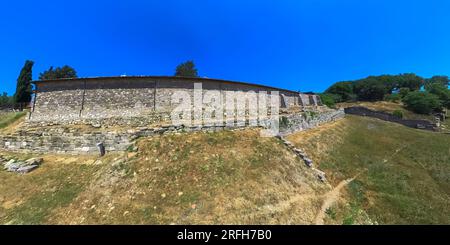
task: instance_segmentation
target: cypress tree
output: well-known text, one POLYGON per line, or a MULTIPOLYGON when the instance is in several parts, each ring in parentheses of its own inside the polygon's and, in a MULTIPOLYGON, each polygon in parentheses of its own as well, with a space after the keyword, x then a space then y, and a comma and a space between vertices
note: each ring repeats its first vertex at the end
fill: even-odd
POLYGON ((24 65, 17 80, 17 83, 16 92, 14 95, 14 102, 20 104, 20 108, 22 109, 23 108, 23 104, 29 103, 31 100, 32 86, 31 87, 32 75, 32 68, 34 64, 34 62, 29 60, 27 60, 24 65))

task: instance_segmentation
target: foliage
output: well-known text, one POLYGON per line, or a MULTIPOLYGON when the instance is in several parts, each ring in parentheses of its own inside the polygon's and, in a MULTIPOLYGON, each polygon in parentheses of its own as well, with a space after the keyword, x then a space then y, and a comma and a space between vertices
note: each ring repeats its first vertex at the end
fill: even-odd
POLYGON ((324 92, 327 94, 332 94, 336 96, 334 98, 335 102, 341 102, 350 101, 354 99, 355 97, 353 90, 354 85, 353 82, 339 82, 334 84, 324 92))
POLYGON ((431 82, 433 83, 428 83, 426 86, 426 90, 431 93, 434 94, 439 97, 439 99, 444 107, 449 108, 450 110, 450 91, 446 85, 445 85, 441 82, 431 82))
POLYGON ((404 88, 400 88, 398 93, 402 99, 403 98, 411 91, 409 88, 408 88, 402 87, 404 88))
POLYGON ((21 104, 30 102, 31 100, 32 87, 31 83, 32 79, 32 68, 34 64, 34 62, 29 60, 27 60, 24 65, 17 80, 17 83, 16 92, 14 96, 14 102, 19 103, 21 104))
POLYGON ((401 94, 396 93, 398 94, 389 94, 385 95, 384 100, 387 101, 398 102, 403 98, 399 95, 401 94))
POLYGON ((408 88, 413 91, 414 90, 419 90, 424 83, 424 79, 421 77, 413 73, 409 73, 405 74, 401 74, 395 77, 396 82, 395 87, 400 88, 408 88))
POLYGON ((281 120, 279 122, 280 128, 285 128, 289 127, 289 119, 287 117, 283 116, 279 119, 281 120))
POLYGON ((323 104, 331 108, 334 108, 335 106, 335 99, 332 94, 328 94, 324 93, 323 94, 319 94, 321 100, 323 104))
POLYGON ((434 111, 438 111, 441 107, 442 106, 441 101, 440 101, 438 96, 434 94, 426 92, 414 91, 415 92, 410 92, 403 100, 407 108, 417 113, 422 114, 429 114, 434 111))
POLYGON ((433 84, 437 83, 446 87, 448 87, 450 85, 450 81, 448 77, 449 76, 434 76, 425 81, 425 86, 426 90, 427 88, 430 84, 433 84))
POLYGON ((67 65, 66 65, 62 67, 58 67, 54 69, 52 65, 47 71, 42 72, 39 76, 39 80, 49 80, 62 79, 73 78, 77 78, 77 73, 75 69, 67 65))
POLYGON ((4 113, 0 114, 0 129, 6 128, 7 127, 15 122, 27 114, 23 111, 21 112, 16 112, 4 113))
POLYGON ((382 84, 374 79, 370 78, 367 80, 362 80, 355 83, 355 92, 359 101, 372 101, 381 100, 381 98, 382 94, 384 98, 385 91, 386 92, 382 84))
POLYGON ((335 103, 355 101, 379 101, 383 100, 397 102, 401 100, 406 101, 411 104, 408 107, 418 113, 430 114, 429 113, 440 110, 441 105, 450 109, 450 92, 448 88, 450 84, 450 79, 446 76, 434 76, 429 79, 425 79, 413 73, 404 73, 406 74, 392 75, 370 76, 366 78, 353 81, 338 82, 329 87, 325 93, 332 97, 335 103), (439 100, 436 102, 434 95, 414 93, 408 97, 411 92, 416 92, 420 90, 424 86, 427 92, 437 96, 439 100), (427 108, 424 107, 431 106, 427 108))
POLYGON ((365 101, 379 101, 384 99, 386 95, 391 94, 393 90, 402 90, 401 96, 406 96, 406 91, 413 90, 419 90, 424 83, 424 79, 423 78, 412 73, 405 73, 407 74, 392 75, 370 76, 366 78, 353 81, 338 82, 329 87, 325 93, 331 94, 335 94, 340 97, 339 100, 335 100, 335 102, 345 102, 355 100, 355 99, 365 101))
POLYGON ((14 103, 14 98, 10 96, 8 96, 6 92, 2 92, 4 93, 0 96, 0 108, 3 108, 12 107, 13 103, 14 103))
POLYGON ((187 61, 177 66, 175 74, 175 76, 188 77, 198 77, 198 72, 193 61, 187 61))
POLYGON ((404 116, 402 111, 400 110, 395 110, 393 113, 393 115, 399 118, 403 118, 403 116, 404 116))
POLYGON ((355 87, 354 85, 354 90, 357 95, 359 100, 368 101, 376 101, 383 100, 385 94, 389 92, 387 88, 383 83, 383 82, 373 77, 372 77, 367 78, 367 79, 356 82, 355 87))

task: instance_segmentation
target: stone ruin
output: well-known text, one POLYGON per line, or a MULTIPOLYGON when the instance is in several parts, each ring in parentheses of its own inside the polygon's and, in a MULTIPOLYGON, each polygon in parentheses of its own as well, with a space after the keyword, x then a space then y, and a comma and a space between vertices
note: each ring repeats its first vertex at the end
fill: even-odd
MULTIPOLYGON (((200 84, 202 98, 211 92, 219 96, 222 106, 230 92, 244 92, 243 96, 251 96, 255 94, 279 95, 276 104, 284 124, 280 126, 280 134, 284 135, 297 131, 309 129, 344 116, 344 112, 340 110, 332 110, 322 105, 319 96, 311 94, 304 94, 294 91, 253 84, 213 79, 173 77, 104 77, 102 78, 68 79, 34 82, 36 88, 32 108, 26 120, 25 126, 11 134, 0 136, 0 148, 12 151, 46 152, 82 154, 87 153, 98 153, 97 143, 102 143, 106 151, 123 151, 129 148, 135 139, 142 136, 148 136, 173 132, 183 132, 203 130, 214 131, 248 127, 252 119, 246 110, 242 116, 243 124, 215 124, 173 125, 170 120, 171 112, 179 106, 172 101, 172 96, 176 93, 183 93, 192 99, 198 91, 193 89, 200 84)), ((268 125, 266 119, 258 119, 262 125, 268 125)), ((242 103, 250 104, 250 98, 245 97, 242 103)), ((274 104, 263 104, 270 111, 274 104)), ((200 110, 205 111, 209 105, 205 103, 200 110)), ((239 96, 234 100, 239 101, 239 96)))

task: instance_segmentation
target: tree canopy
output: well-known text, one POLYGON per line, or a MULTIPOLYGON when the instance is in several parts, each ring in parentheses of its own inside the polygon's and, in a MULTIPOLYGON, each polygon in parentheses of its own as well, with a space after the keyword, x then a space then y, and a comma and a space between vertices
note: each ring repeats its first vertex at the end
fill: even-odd
MULTIPOLYGON (((413 73, 403 73, 405 74, 393 75, 370 76, 366 78, 353 81, 348 81, 338 82, 329 87, 325 92, 327 100, 333 99, 335 103, 353 101, 376 101, 385 100, 397 102, 401 100, 411 109, 419 113, 427 114, 433 111, 439 111, 440 107, 450 108, 450 91, 448 87, 450 83, 448 76, 434 76, 428 79, 425 79, 413 73), (424 87, 427 93, 420 90, 424 87)), ((328 104, 333 104, 329 100, 328 104)))
POLYGON ((441 101, 440 101, 438 96, 434 94, 427 92, 416 91, 408 93, 408 94, 403 100, 407 108, 417 113, 422 114, 430 114, 431 112, 440 110, 441 106, 442 106, 441 101))
POLYGON ((66 65, 62 67, 53 68, 53 66, 51 67, 46 71, 42 72, 39 76, 39 80, 52 80, 56 79, 73 78, 77 78, 77 73, 75 69, 67 65, 66 65))
POLYGON ((319 95, 321 100, 323 104, 331 108, 334 108, 335 106, 335 101, 332 95, 324 93, 323 93, 319 95))
POLYGON ((355 83, 354 88, 354 92, 359 100, 368 101, 375 101, 382 100, 387 93, 389 88, 392 86, 388 85, 385 85, 383 81, 384 80, 380 80, 375 77, 370 77, 363 80, 361 80, 355 83))
POLYGON ((356 99, 356 95, 354 93, 354 83, 350 81, 344 81, 342 82, 338 82, 334 84, 329 88, 325 91, 325 93, 333 96, 335 100, 335 102, 341 102, 350 101, 356 99))
POLYGON ((27 103, 31 101, 32 85, 31 86, 32 76, 32 68, 34 64, 34 62, 29 60, 27 60, 24 65, 17 80, 17 84, 16 91, 14 95, 14 102, 21 104, 27 103))
POLYGON ((383 100, 387 95, 392 94, 393 91, 403 89, 403 92, 407 90, 412 91, 420 89, 424 83, 424 79, 423 78, 412 73, 404 73, 406 74, 392 75, 370 76, 366 78, 353 81, 338 82, 329 87, 324 93, 330 94, 334 94, 337 99, 336 102, 340 102, 360 100, 365 101, 372 101, 383 100))
POLYGON ((5 92, 4 91, 0 97, 0 108, 5 108, 10 107, 12 106, 14 102, 14 98, 10 96, 5 92))
POLYGON ((444 82, 441 80, 436 80, 432 82, 431 82, 426 85, 426 91, 435 95, 438 97, 444 107, 450 109, 450 91, 448 88, 448 82, 444 82))
POLYGON ((448 87, 450 85, 450 81, 448 77, 449 76, 434 76, 425 81, 425 88, 426 88, 432 84, 436 84, 437 83, 445 87, 448 87))
POLYGON ((198 72, 193 61, 187 61, 177 66, 175 74, 175 76, 186 77, 198 77, 198 72))

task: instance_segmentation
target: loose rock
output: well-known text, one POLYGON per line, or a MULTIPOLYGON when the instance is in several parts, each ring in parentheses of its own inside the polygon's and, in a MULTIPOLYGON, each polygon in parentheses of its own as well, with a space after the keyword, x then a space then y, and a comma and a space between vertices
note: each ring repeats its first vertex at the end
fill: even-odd
POLYGON ((30 172, 39 167, 39 165, 43 162, 43 158, 31 158, 25 161, 18 161, 14 159, 10 159, 7 163, 4 164, 4 168, 6 171, 19 173, 21 174, 25 174, 30 172))
POLYGON ((38 165, 28 165, 30 166, 26 166, 18 168, 15 172, 22 174, 25 174, 30 172, 39 167, 38 165))
POLYGON ((28 165, 39 165, 43 162, 43 158, 32 158, 27 160, 24 162, 28 165))

